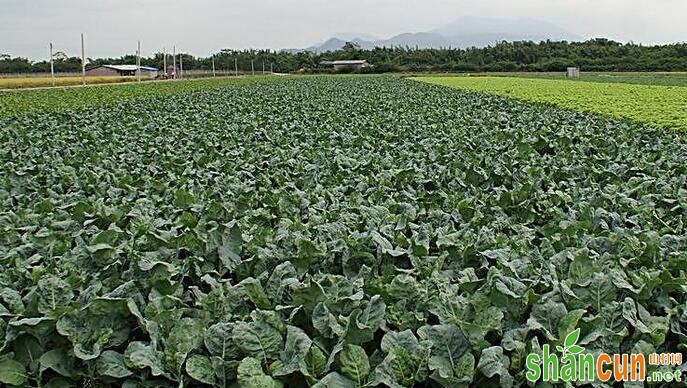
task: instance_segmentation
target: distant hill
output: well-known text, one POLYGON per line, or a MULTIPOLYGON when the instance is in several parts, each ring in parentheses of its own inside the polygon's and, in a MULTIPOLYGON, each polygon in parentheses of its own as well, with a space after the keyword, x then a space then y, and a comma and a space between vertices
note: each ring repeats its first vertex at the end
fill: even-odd
POLYGON ((385 39, 371 39, 365 34, 346 33, 335 36, 322 43, 306 48, 305 51, 320 52, 333 51, 342 48, 347 41, 357 43, 362 49, 370 49, 376 47, 392 47, 443 48, 452 47, 456 48, 477 47, 484 47, 504 40, 509 41, 530 40, 534 41, 551 40, 578 40, 582 38, 548 22, 531 19, 506 19, 463 17, 442 27, 426 32, 404 33, 385 39))

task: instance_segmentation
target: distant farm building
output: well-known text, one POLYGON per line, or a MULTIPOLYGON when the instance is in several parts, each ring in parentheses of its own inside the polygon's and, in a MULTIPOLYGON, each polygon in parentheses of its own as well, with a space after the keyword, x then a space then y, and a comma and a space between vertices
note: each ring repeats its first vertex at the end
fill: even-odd
MULTIPOLYGON (((85 71, 87 76, 136 76, 137 65, 102 65, 85 71)), ((141 73, 141 77, 146 78, 156 78, 158 74, 158 69, 150 67, 142 66, 140 67, 141 73)))
POLYGON ((333 68, 334 71, 338 71, 345 68, 352 68, 358 70, 364 68, 371 66, 370 65, 367 60, 337 60, 335 61, 326 61, 320 62, 320 66, 326 68, 333 68))
POLYGON ((178 72, 176 68, 173 66, 168 66, 166 70, 167 70, 165 74, 163 76, 166 78, 176 78, 177 72, 178 72))
POLYGON ((578 67, 568 67, 567 69, 566 76, 569 78, 579 78, 580 76, 580 71, 578 67))

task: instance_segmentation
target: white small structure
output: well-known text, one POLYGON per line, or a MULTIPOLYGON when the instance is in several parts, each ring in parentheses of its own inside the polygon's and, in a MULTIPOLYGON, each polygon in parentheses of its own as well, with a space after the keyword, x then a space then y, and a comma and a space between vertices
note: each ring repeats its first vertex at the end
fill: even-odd
MULTIPOLYGON (((138 67, 135 65, 124 64, 126 65, 102 65, 85 71, 87 76, 135 76, 138 67)), ((141 74, 143 78, 156 78, 158 74, 158 69, 150 67, 142 66, 140 68, 141 74)))
POLYGON ((579 78, 580 74, 580 71, 578 67, 569 67, 567 68, 567 72, 566 74, 567 78, 579 78))
POLYGON ((340 70, 347 67, 353 68, 358 70, 364 68, 371 66, 366 60, 337 60, 335 61, 324 61, 320 62, 320 66, 332 68, 336 71, 340 70))

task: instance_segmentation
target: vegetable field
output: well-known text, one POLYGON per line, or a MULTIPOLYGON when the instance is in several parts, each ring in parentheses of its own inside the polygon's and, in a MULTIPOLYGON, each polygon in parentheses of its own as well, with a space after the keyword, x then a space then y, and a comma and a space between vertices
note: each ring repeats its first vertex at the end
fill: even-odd
MULTIPOLYGON (((16 78, 0 78, 0 89, 17 89, 28 88, 51 87, 53 80, 49 77, 20 77, 16 78)), ((87 85, 101 84, 116 83, 133 82, 137 80, 136 77, 130 76, 110 76, 94 77, 90 76, 86 79, 87 85)), ((66 86, 81 85, 82 81, 82 78, 78 76, 69 76, 65 77, 55 77, 55 86, 66 86)))
POLYGON ((513 77, 518 77, 540 79, 552 79, 574 81, 585 81, 611 83, 621 83, 647 85, 668 86, 687 86, 687 72, 588 72, 583 70, 579 78, 567 78, 565 72, 490 72, 481 74, 490 76, 513 77))
POLYGON ((484 92, 506 97, 510 97, 529 102, 552 104, 563 108, 598 113, 620 118, 628 118, 650 125, 683 129, 687 129, 687 87, 675 86, 639 85, 616 82, 578 82, 567 80, 539 79, 507 77, 424 77, 416 79, 435 84, 484 92))
POLYGON ((684 352, 687 342, 687 138, 684 132, 646 127, 627 121, 517 102, 503 98, 392 77, 302 78, 216 85, 134 97, 98 104, 52 105, 45 111, 4 105, 0 129, 0 381, 6 385, 58 387, 76 386, 173 387, 181 386, 252 387, 458 387, 523 386, 525 356, 546 344, 558 345, 577 328, 582 329, 578 343, 591 352, 684 352))
POLYGON ((144 83, 134 83, 118 85, 101 85, 84 88, 71 88, 18 91, 0 91, 0 118, 7 116, 15 116, 30 112, 37 112, 60 111, 99 106, 105 106, 120 102, 148 98, 162 98, 166 96, 199 90, 203 90, 229 86, 260 82, 268 78, 239 78, 209 79, 204 79, 184 81, 144 83))

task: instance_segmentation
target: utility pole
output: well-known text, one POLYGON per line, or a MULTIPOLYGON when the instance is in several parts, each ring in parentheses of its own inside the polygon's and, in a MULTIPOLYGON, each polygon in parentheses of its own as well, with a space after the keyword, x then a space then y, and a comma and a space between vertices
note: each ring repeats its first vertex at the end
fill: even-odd
POLYGON ((183 55, 181 52, 179 55, 180 66, 179 73, 179 78, 182 79, 183 79, 183 55))
POLYGON ((137 53, 136 66, 137 64, 137 80, 140 84, 141 80, 141 45, 140 40, 138 40, 137 53))
POLYGON ((51 42, 49 46, 50 48, 50 65, 51 77, 51 81, 53 88, 55 85, 54 67, 53 54, 53 45, 51 42))
POLYGON ((273 74, 274 74, 273 69, 273 63, 270 63, 270 73, 273 74))
POLYGON ((238 61, 236 57, 235 60, 235 75, 238 76, 238 61))
POLYGON ((163 47, 163 74, 165 74, 165 79, 167 76, 167 71, 166 54, 166 49, 167 48, 163 47))
POLYGON ((176 65, 176 55, 175 46, 173 46, 173 65, 174 79, 178 78, 177 77, 177 73, 176 75, 177 70, 176 65))
POLYGON ((265 73, 265 63, 263 60, 262 65, 262 74, 264 77, 265 73))
POLYGON ((254 64, 254 60, 251 60, 251 71, 253 77, 255 75, 254 64))
POLYGON ((212 58, 212 71, 213 77, 216 77, 215 64, 215 57, 213 53, 212 58))
POLYGON ((82 85, 84 86, 86 85, 86 81, 85 62, 85 58, 84 39, 84 35, 82 32, 81 37, 81 41, 82 71, 82 85))

